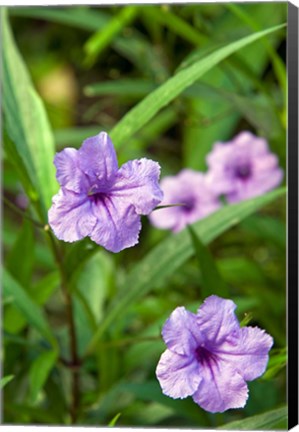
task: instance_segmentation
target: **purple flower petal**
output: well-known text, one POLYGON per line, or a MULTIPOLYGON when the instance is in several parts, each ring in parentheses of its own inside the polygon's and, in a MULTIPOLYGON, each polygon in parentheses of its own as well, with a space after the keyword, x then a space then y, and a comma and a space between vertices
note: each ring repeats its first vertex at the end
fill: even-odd
POLYGON ((116 154, 112 143, 107 133, 103 132, 84 141, 82 147, 78 150, 68 148, 56 155, 55 160, 57 171, 57 178, 61 186, 59 194, 53 198, 53 204, 49 212, 49 223, 55 234, 60 239, 71 242, 87 236, 110 251, 117 252, 125 248, 133 246, 138 242, 138 238, 141 227, 140 214, 148 214, 161 201, 163 194, 158 184, 160 169, 158 163, 145 159, 130 161, 118 170, 116 154))
POLYGON ((218 194, 224 194, 230 203, 236 202, 257 196, 269 191, 279 185, 283 178, 283 172, 278 165, 278 158, 269 151, 268 145, 266 140, 255 136, 249 132, 242 132, 231 141, 224 143, 216 143, 211 151, 207 156, 207 162, 209 169, 207 175, 207 181, 210 187, 218 194))
POLYGON ((200 376, 202 379, 198 389, 192 396, 194 401, 204 409, 213 413, 218 412, 222 412, 228 409, 235 408, 241 408, 245 406, 248 396, 248 388, 246 383, 240 374, 229 365, 219 361, 216 363, 211 362, 208 367, 205 367, 200 370, 200 376))
POLYGON ((90 236, 92 240, 106 248, 106 249, 116 253, 125 248, 133 246, 138 242, 138 238, 141 227, 140 216, 136 214, 133 206, 127 204, 125 200, 118 199, 104 195, 102 198, 92 201, 92 214, 96 217, 97 222, 90 236))
POLYGON ((174 398, 192 396, 194 401, 204 409, 211 412, 222 412, 228 409, 244 407, 248 396, 248 391, 246 380, 252 380, 260 376, 265 370, 268 360, 268 354, 273 342, 272 337, 256 327, 246 327, 241 329, 234 313, 235 305, 232 301, 212 295, 206 299, 199 309, 197 315, 190 313, 183 307, 176 308, 164 325, 162 335, 168 349, 162 355, 157 368, 157 377, 164 393, 174 398))
MULTIPOLYGON (((107 189, 110 185, 114 178, 118 169, 117 157, 112 142, 107 133, 101 131, 101 133, 84 141, 81 147, 78 151, 78 157, 80 161, 80 168, 88 177, 92 186, 96 189, 92 190, 95 192, 100 185, 103 188, 107 189)), ((102 188, 101 192, 103 192, 102 188)))
POLYGON ((49 223, 57 238, 69 242, 73 242, 90 235, 97 221, 91 210, 91 203, 86 198, 84 194, 76 194, 65 189, 60 189, 57 195, 54 196, 52 200, 52 206, 48 213, 48 217, 49 223))
POLYGON ((55 155, 54 163, 56 167, 56 177, 60 185, 66 189, 79 193, 88 192, 89 185, 87 179, 79 168, 79 164, 78 151, 72 148, 66 148, 55 155))
POLYGON ((229 335, 230 335, 234 332, 239 330, 239 324, 234 311, 236 307, 235 303, 230 300, 223 299, 213 294, 212 296, 208 297, 200 307, 197 314, 197 323, 201 331, 205 336, 206 340, 219 344, 229 335))
POLYGON ((184 205, 154 211, 149 217, 152 224, 160 228, 170 229, 174 232, 179 232, 189 224, 205 217, 216 210, 220 207, 220 203, 214 192, 210 189, 204 174, 188 169, 184 169, 176 176, 168 176, 161 180, 161 187, 164 193, 164 198, 160 205, 180 204, 184 205))
POLYGON ((156 369, 156 374, 161 386, 163 393, 173 398, 180 398, 182 399, 193 394, 197 390, 201 380, 198 372, 199 366, 195 359, 185 356, 179 355, 167 349, 162 355, 156 369))
POLYGON ((144 158, 143 159, 130 161, 124 164, 119 170, 116 177, 115 182, 111 190, 112 196, 125 197, 127 201, 134 205, 137 214, 148 215, 161 201, 163 197, 163 195, 159 185, 160 167, 158 163, 144 158))
POLYGON ((168 348, 174 352, 181 355, 190 355, 202 341, 199 328, 196 322, 196 315, 188 311, 183 307, 177 307, 172 313, 164 325, 162 332, 162 336, 168 348))
POLYGON ((237 340, 235 339, 233 344, 228 341, 226 341, 218 348, 214 350, 222 359, 228 362, 236 368, 246 381, 250 381, 255 379, 260 376, 265 372, 269 357, 268 353, 273 344, 273 338, 262 330, 256 327, 244 327, 240 329, 237 340))

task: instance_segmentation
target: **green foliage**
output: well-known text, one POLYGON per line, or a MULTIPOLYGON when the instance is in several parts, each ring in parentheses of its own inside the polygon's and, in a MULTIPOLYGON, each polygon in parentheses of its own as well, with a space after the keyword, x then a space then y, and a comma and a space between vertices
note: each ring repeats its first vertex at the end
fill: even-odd
POLYGON ((10 274, 6 269, 4 269, 2 278, 3 282, 3 289, 4 297, 11 297, 15 306, 19 309, 30 324, 39 331, 42 336, 48 341, 55 346, 56 342, 55 338, 45 317, 43 312, 33 301, 26 291, 10 274))
POLYGON ((6 376, 0 379, 0 389, 1 389, 9 383, 14 377, 13 375, 8 375, 10 376, 6 376))
POLYGON ((285 427, 287 418, 287 408, 283 407, 258 415, 250 417, 244 420, 236 421, 223 425, 218 429, 233 430, 266 430, 280 428, 278 429, 285 427))
POLYGON ((287 352, 285 320, 286 229, 285 186, 235 205, 225 205, 218 211, 176 234, 155 229, 143 216, 139 244, 118 254, 109 253, 87 238, 72 244, 57 241, 47 225, 47 211, 58 188, 53 161, 55 152, 67 147, 79 148, 83 140, 104 130, 110 132, 118 154, 119 165, 129 160, 147 157, 161 163, 161 177, 175 174, 185 167, 206 170, 206 156, 215 142, 230 140, 241 130, 249 130, 267 140, 272 151, 277 154, 281 167, 286 170, 286 96, 285 37, 286 3, 236 4, 147 5, 94 7, 16 7, 1 10, 4 142, 3 167, 3 335, 3 420, 10 424, 49 424, 120 427, 254 429, 287 428, 287 412, 285 402, 287 352), (230 298, 237 304, 236 313, 241 324, 262 327, 275 338, 267 369, 262 377, 249 383, 249 398, 244 409, 212 414, 204 411, 189 398, 174 400, 163 394, 155 375, 156 364, 166 347, 161 335, 162 327, 172 311, 181 304, 194 313, 209 294, 230 298))
MULTIPOLYGON (((185 230, 175 236, 170 237, 150 251, 148 255, 140 261, 128 275, 124 282, 122 290, 123 294, 111 307, 107 312, 105 317, 92 339, 87 349, 88 353, 92 352, 95 348, 102 334, 112 322, 123 314, 132 303, 138 301, 141 295, 146 294, 156 284, 161 284, 166 278, 180 267, 193 253, 193 248, 187 230, 185 230)), ((208 218, 198 221, 193 225, 195 233, 200 236, 203 243, 207 244, 213 240, 222 233, 230 228, 255 211, 260 207, 270 202, 286 191, 281 189, 250 200, 225 207, 214 213, 208 218)))
POLYGON ((179 72, 156 90, 154 91, 128 113, 124 117, 111 132, 111 139, 117 144, 125 141, 129 138, 158 112, 162 108, 176 97, 185 89, 225 58, 249 44, 270 33, 280 29, 284 26, 276 26, 276 27, 265 30, 236 41, 216 51, 199 61, 179 72))
POLYGON ((209 250, 202 242, 200 238, 196 234, 190 225, 188 228, 192 241, 195 254, 198 260, 202 276, 202 290, 201 295, 203 299, 208 296, 214 294, 221 293, 221 295, 225 297, 229 296, 229 291, 227 286, 224 280, 223 280, 215 262, 214 263, 213 257, 209 250))
POLYGON ((6 10, 2 9, 1 12, 2 23, 3 57, 2 61, 3 75, 3 95, 4 125, 11 140, 10 145, 5 149, 7 150, 12 162, 16 162, 14 155, 17 154, 20 159, 20 170, 25 171, 36 191, 32 190, 28 184, 24 185, 28 192, 30 199, 34 202, 39 202, 42 217, 44 217, 45 211, 50 205, 52 196, 57 190, 57 184, 55 178, 55 173, 53 164, 54 152, 54 142, 51 129, 47 119, 45 111, 39 96, 33 87, 25 65, 18 51, 13 39, 9 26, 6 14, 6 10))
POLYGON ((29 371, 29 382, 30 386, 29 397, 32 403, 35 403, 36 400, 40 391, 43 387, 47 379, 49 374, 54 366, 56 362, 58 355, 57 351, 46 351, 39 355, 39 356, 32 364, 29 371))

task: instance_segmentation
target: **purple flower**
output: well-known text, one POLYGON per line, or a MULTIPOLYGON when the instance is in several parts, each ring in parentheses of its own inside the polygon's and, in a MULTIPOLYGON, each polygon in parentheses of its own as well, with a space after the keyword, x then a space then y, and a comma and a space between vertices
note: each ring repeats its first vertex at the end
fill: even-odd
POLYGON ((248 132, 241 132, 231 141, 224 143, 220 142, 215 144, 212 151, 207 156, 207 162, 209 169, 207 176, 210 186, 219 194, 224 194, 230 203, 236 202, 262 194, 274 188, 281 183, 283 176, 283 171, 279 168, 277 157, 269 151, 267 141, 248 132))
POLYGON ((118 252, 123 249, 133 246, 138 242, 138 238, 141 227, 140 216, 149 214, 162 199, 163 195, 158 183, 160 172, 159 164, 145 158, 138 160, 129 161, 119 168, 114 147, 107 133, 102 132, 96 136, 86 139, 79 150, 71 148, 66 148, 55 156, 56 176, 61 188, 53 198, 51 207, 48 214, 50 226, 58 238, 67 242, 73 242, 88 236, 98 244, 113 252, 118 252))
POLYGON ((170 229, 174 232, 180 232, 185 226, 205 217, 216 210, 220 207, 220 203, 215 193, 211 190, 207 184, 205 174, 189 169, 184 169, 178 175, 165 177, 162 180, 160 184, 164 194, 164 198, 160 205, 179 204, 185 205, 156 210, 149 217, 152 224, 159 228, 166 229, 170 229))
POLYGON ((233 301, 223 299, 213 294, 205 300, 195 315, 183 307, 179 307, 174 310, 165 324, 162 331, 163 338, 167 346, 167 350, 163 353, 157 367, 156 373, 164 394, 176 399, 191 396, 196 403, 208 412, 222 412, 231 408, 240 408, 245 406, 248 395, 248 389, 246 381, 251 381, 262 375, 265 371, 268 360, 268 353, 273 343, 272 337, 257 327, 240 327, 234 311, 236 307, 233 301))

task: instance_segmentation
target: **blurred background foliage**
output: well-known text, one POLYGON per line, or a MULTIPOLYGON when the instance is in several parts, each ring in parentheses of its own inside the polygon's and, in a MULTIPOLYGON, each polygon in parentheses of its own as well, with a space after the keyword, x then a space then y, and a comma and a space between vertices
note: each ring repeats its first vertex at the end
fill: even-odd
MULTIPOLYGON (((190 400, 173 400, 163 395, 155 376, 155 366, 165 347, 159 335, 164 322, 176 305, 183 305, 195 311, 207 293, 222 294, 217 287, 210 287, 201 257, 194 254, 187 232, 183 234, 184 246, 172 234, 152 228, 145 217, 139 244, 114 256, 87 240, 71 245, 63 244, 67 274, 72 293, 79 354, 82 358, 80 369, 80 408, 76 414, 78 424, 87 425, 148 426, 169 427, 216 428, 238 420, 249 420, 249 428, 285 428, 286 377, 285 272, 285 197, 280 194, 273 200, 259 201, 255 208, 220 230, 210 233, 202 227, 203 243, 213 242, 201 253, 209 255, 232 299, 238 304, 238 317, 266 329, 275 339, 267 372, 263 377, 249 384, 250 395, 246 408, 219 414, 208 414, 190 400), (178 260, 165 270, 165 276, 154 270, 160 251, 178 260), (133 287, 130 299, 125 293, 133 287)), ((8 10, 9 21, 16 44, 45 108, 54 136, 56 152, 67 146, 79 147, 84 139, 102 130, 111 131, 130 109, 171 77, 213 52, 252 33, 286 22, 287 3, 267 3, 237 4, 136 5, 104 7, 13 7, 8 10)), ((3 194, 5 199, 2 234, 5 266, 3 313, 4 385, 3 422, 19 424, 70 424, 71 367, 63 360, 69 358, 67 325, 64 300, 59 288, 60 275, 44 233, 11 207, 11 202, 27 215, 35 215, 39 212, 29 201, 23 171, 17 167, 18 157, 12 152, 10 127, 4 123, 3 194)), ((226 141, 244 129, 267 138, 272 151, 278 155, 281 167, 286 170, 286 30, 281 29, 239 50, 215 66, 164 107, 127 140, 116 140, 119 163, 144 156, 160 161, 162 176, 175 174, 184 167, 206 171, 205 158, 215 141, 226 141)), ((45 182, 52 180, 45 175, 45 182)))

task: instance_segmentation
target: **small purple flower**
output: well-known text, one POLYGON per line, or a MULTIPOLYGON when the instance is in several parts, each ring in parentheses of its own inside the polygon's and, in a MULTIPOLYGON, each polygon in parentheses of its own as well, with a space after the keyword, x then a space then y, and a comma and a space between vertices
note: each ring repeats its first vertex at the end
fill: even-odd
POLYGON ((138 242, 138 238, 141 227, 140 216, 149 214, 162 200, 163 194, 158 184, 160 172, 159 164, 145 158, 138 160, 129 161, 119 168, 115 151, 112 143, 106 132, 101 133, 84 141, 80 149, 67 148, 56 154, 54 161, 57 170, 56 177, 61 186, 58 194, 53 197, 52 204, 48 214, 50 226, 58 238, 67 242, 73 242, 88 236, 95 242, 113 252, 118 252, 123 249, 133 246, 138 242))
POLYGON ((159 228, 166 229, 170 229, 174 232, 179 232, 189 224, 191 224, 198 220, 203 218, 218 209, 221 205, 215 193, 213 193, 207 184, 205 174, 189 169, 184 169, 178 175, 165 177, 162 180, 160 184, 164 194, 164 198, 160 205, 181 204, 185 205, 156 210, 149 217, 152 224, 159 228))
POLYGON ((254 380, 265 372, 268 360, 268 353, 273 343, 272 337, 257 327, 240 327, 234 311, 236 307, 233 301, 220 298, 214 294, 205 300, 195 315, 183 307, 179 307, 174 310, 163 327, 162 335, 168 349, 162 354, 156 370, 156 374, 162 388, 163 393, 175 399, 191 396, 195 402, 205 410, 211 412, 222 412, 228 409, 244 407, 248 396, 248 389, 246 381, 254 380))
POLYGON ((264 193, 276 187, 281 183, 283 176, 283 171, 279 168, 277 157, 269 151, 267 141, 248 132, 241 132, 231 141, 225 143, 219 142, 214 145, 213 149, 207 156, 207 162, 209 169, 207 176, 210 185, 219 195, 224 194, 230 203, 241 201, 264 193))

